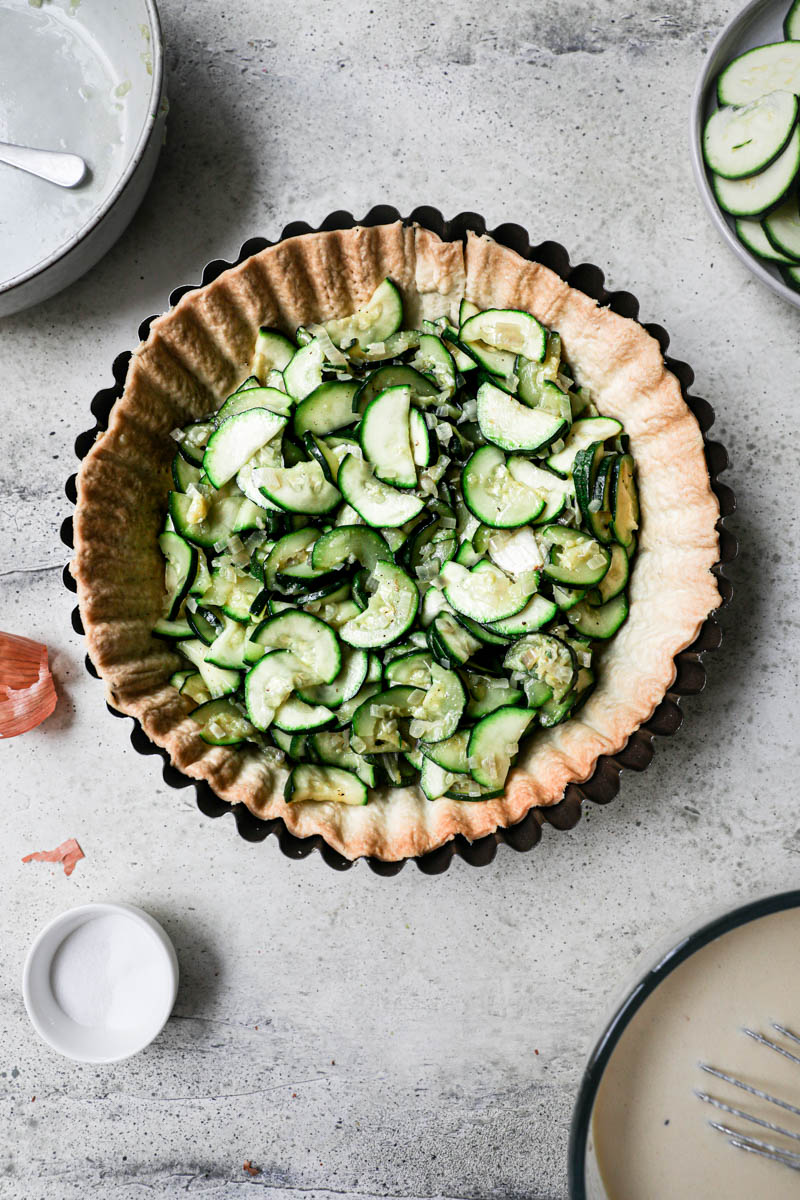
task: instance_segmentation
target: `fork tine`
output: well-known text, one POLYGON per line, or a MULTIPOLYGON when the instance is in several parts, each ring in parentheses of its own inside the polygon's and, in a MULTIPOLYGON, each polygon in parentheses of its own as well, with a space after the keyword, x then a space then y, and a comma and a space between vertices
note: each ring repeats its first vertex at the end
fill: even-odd
POLYGON ((772 1160, 795 1170, 800 1170, 800 1156, 791 1151, 781 1149, 769 1143, 743 1135, 729 1127, 714 1122, 710 1122, 713 1128, 728 1136, 730 1144, 736 1147, 772 1160))
MULTIPOLYGON (((695 1090, 695 1095, 700 1099, 723 1111, 776 1133, 800 1141, 800 1132, 788 1130, 780 1126, 747 1113, 731 1106, 705 1093, 695 1090)), ((710 1125, 715 1128, 723 1128, 710 1120, 710 1125)))
POLYGON ((716 1069, 708 1064, 702 1062, 698 1064, 700 1069, 730 1084, 796 1115, 800 1117, 800 1108, 795 1106, 716 1069))
POLYGON ((743 1032, 758 1043, 771 1049, 797 1064, 800 1065, 800 1057, 791 1053, 773 1041, 754 1031, 748 1028, 744 1028, 743 1032))
POLYGON ((779 1033, 800 1045, 800 1036, 799 1036, 787 1028, 777 1023, 772 1022, 772 1027, 779 1033))

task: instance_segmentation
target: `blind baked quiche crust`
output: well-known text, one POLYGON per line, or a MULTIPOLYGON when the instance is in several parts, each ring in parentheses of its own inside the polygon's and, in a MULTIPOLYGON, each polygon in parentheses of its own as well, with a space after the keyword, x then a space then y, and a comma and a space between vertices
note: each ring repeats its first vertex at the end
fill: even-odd
POLYGON ((367 854, 389 861, 430 851, 459 833, 472 840, 519 821, 531 807, 558 803, 568 782, 588 779, 600 755, 615 753, 652 713, 675 678, 674 655, 694 641, 707 615, 721 603, 712 567, 719 557, 717 501, 711 489, 699 426, 683 399, 678 381, 665 367, 659 345, 639 324, 604 308, 545 268, 482 236, 469 234, 466 242, 444 242, 425 228, 396 224, 302 235, 270 247, 186 296, 153 325, 131 360, 123 396, 113 405, 109 425, 86 456, 78 477, 73 570, 89 652, 113 707, 138 719, 146 733, 185 775, 206 781, 224 801, 244 804, 261 819, 280 817, 296 837, 318 834, 348 859, 367 854), (402 292, 407 327, 446 313, 453 319, 464 296, 482 308, 523 308, 559 334, 577 382, 591 388, 598 410, 623 422, 637 466, 641 516, 639 549, 630 581, 630 616, 604 652, 597 688, 577 715, 525 742, 502 797, 484 801, 428 800, 418 787, 378 788, 364 807, 284 801, 285 768, 268 764, 255 747, 231 749, 206 745, 188 714, 192 704, 168 683, 179 656, 151 632, 163 600, 163 560, 157 541, 165 511, 174 446, 170 431, 215 409, 247 374, 259 326, 293 329, 354 311, 388 275, 402 292))

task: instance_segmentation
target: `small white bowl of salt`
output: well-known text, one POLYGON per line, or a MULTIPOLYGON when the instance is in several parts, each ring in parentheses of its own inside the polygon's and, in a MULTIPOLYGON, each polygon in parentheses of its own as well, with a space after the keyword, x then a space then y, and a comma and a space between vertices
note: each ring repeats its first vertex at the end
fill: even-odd
POLYGON ((173 945, 162 927, 145 911, 122 903, 99 903, 76 907, 58 916, 40 932, 29 951, 23 971, 22 992, 29 1017, 40 1036, 62 1055, 83 1062, 109 1063, 130 1057, 145 1048, 162 1030, 174 1005, 178 981, 178 964, 173 945))

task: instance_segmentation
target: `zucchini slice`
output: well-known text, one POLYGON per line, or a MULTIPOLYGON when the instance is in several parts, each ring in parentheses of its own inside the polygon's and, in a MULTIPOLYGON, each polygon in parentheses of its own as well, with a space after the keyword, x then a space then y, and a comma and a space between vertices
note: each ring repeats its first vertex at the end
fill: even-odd
POLYGON ((246 657, 245 650, 247 639, 247 627, 240 622, 229 617, 223 617, 223 627, 210 644, 206 652, 206 661, 217 667, 234 670, 244 670, 249 668, 250 662, 246 657))
POLYGON ((482 646, 482 642, 465 629, 453 614, 442 612, 435 617, 427 631, 428 644, 435 659, 443 666, 448 669, 464 665, 482 646))
POLYGON ((635 533, 639 526, 639 501, 634 475, 634 462, 630 454, 615 457, 609 485, 611 520, 610 527, 618 543, 627 549, 631 546, 635 537, 635 533))
POLYGON ((481 562, 471 571, 451 561, 444 567, 443 574, 445 581, 444 595, 447 601, 457 612, 481 624, 490 624, 513 616, 525 607, 536 589, 536 580, 523 577, 513 581, 502 571, 491 563, 481 562))
POLYGON ((287 393, 297 401, 302 401, 322 384, 322 375, 326 358, 324 342, 319 338, 314 338, 297 350, 283 372, 283 377, 287 393))
POLYGON ((549 523, 561 515, 567 505, 575 499, 573 482, 569 479, 563 479, 550 470, 532 463, 529 459, 519 456, 512 456, 508 461, 508 468, 512 477, 518 482, 538 493, 544 500, 544 506, 537 516, 534 523, 538 524, 549 523))
POLYGON ((177 532, 192 544, 206 548, 214 548, 216 544, 227 542, 232 535, 263 527, 264 519, 262 510, 230 486, 207 495, 198 491, 191 493, 170 492, 168 500, 169 512, 177 532))
POLYGON ((365 758, 352 750, 348 733, 341 731, 328 731, 309 734, 309 744, 320 763, 352 771, 367 786, 374 787, 376 782, 375 767, 365 758))
POLYGON ((719 109, 708 119, 703 136, 703 152, 707 166, 718 176, 728 179, 742 179, 764 170, 784 149, 797 121, 798 111, 798 97, 788 92, 778 91, 761 97, 742 107, 731 106, 719 109))
POLYGON ((495 789, 503 787, 513 760, 517 755, 519 742, 536 714, 530 710, 514 707, 502 707, 482 718, 473 728, 468 745, 471 778, 484 787, 495 789))
POLYGON ((330 722, 333 716, 332 711, 326 707, 321 705, 312 706, 307 704, 295 696, 290 696, 279 707, 275 713, 273 721, 276 728, 285 732, 298 732, 303 733, 318 729, 330 722))
POLYGON ((185 618, 179 618, 172 620, 162 617, 157 620, 152 629, 152 633, 158 636, 172 640, 192 639, 194 632, 192 627, 185 618))
POLYGON ((218 668, 206 660, 207 646, 198 639, 187 639, 181 641, 179 650, 197 668, 212 698, 218 698, 237 692, 240 682, 240 675, 238 671, 218 668))
POLYGON ((411 749, 401 722, 406 722, 412 717, 420 690, 409 686, 395 685, 382 691, 378 690, 364 701, 353 713, 351 745, 360 753, 381 753, 411 749))
POLYGON ((470 729, 463 729, 444 740, 436 742, 420 742, 420 752, 444 770, 460 774, 468 773, 469 769, 468 760, 468 745, 470 734, 470 729))
POLYGON ((478 341, 494 349, 537 362, 544 358, 547 344, 547 336, 544 327, 530 314, 524 311, 491 309, 479 312, 466 320, 459 330, 459 338, 469 345, 478 341))
POLYGON ((774 257, 779 254, 786 260, 800 260, 800 208, 797 194, 793 194, 782 204, 763 219, 762 228, 774 257))
POLYGON ((263 408, 254 408, 227 418, 210 437, 203 458, 203 470, 214 487, 219 488, 232 479, 257 450, 279 433, 286 424, 287 418, 263 408))
POLYGON ((354 697, 366 681, 369 663, 367 652, 361 649, 346 646, 341 649, 341 665, 337 674, 330 682, 309 686, 299 685, 297 691, 299 698, 311 705, 323 705, 332 710, 340 708, 342 704, 354 697))
POLYGON ((466 695, 461 679, 455 671, 444 668, 437 661, 431 664, 431 686, 423 692, 417 691, 417 695, 423 698, 413 706, 413 718, 408 729, 412 736, 428 742, 443 741, 456 732, 466 704, 466 695))
POLYGON ((288 417, 292 407, 292 399, 285 393, 273 387, 263 387, 258 386, 251 388, 239 389, 230 396, 215 415, 215 424, 218 429, 222 423, 231 417, 255 409, 262 409, 270 411, 277 415, 288 417))
POLYGON ((712 174, 712 188, 719 206, 730 215, 740 217, 759 217, 781 202, 792 187, 800 170, 800 126, 795 126, 785 147, 775 160, 761 172, 743 179, 727 179, 712 174))
POLYGON ((330 802, 354 806, 366 805, 368 800, 367 788, 364 782, 352 771, 336 766, 299 763, 292 769, 286 782, 284 795, 287 803, 304 802, 330 802))
POLYGON ((419 605, 419 594, 415 583, 401 568, 390 562, 377 562, 371 572, 373 590, 366 608, 342 626, 338 635, 349 645, 362 648, 375 648, 388 645, 397 640, 413 625, 419 605))
POLYGON ((490 628, 495 632, 504 636, 519 637, 531 632, 535 632, 551 621, 555 616, 558 610, 557 604, 541 595, 534 595, 525 607, 516 614, 508 618, 493 622, 490 628))
POLYGON ((394 659, 385 666, 384 673, 384 680, 391 685, 401 684, 426 690, 431 684, 431 669, 433 662, 431 654, 423 650, 414 650, 394 659))
POLYGON ((417 483, 416 467, 411 445, 410 418, 411 390, 406 386, 396 386, 381 392, 370 401, 363 415, 359 429, 360 442, 364 456, 372 465, 376 477, 383 482, 401 488, 414 488, 417 483))
POLYGON ((210 745, 219 746, 235 746, 253 737, 256 731, 254 727, 230 700, 222 698, 202 703, 190 713, 190 718, 200 726, 199 734, 203 741, 210 745))
POLYGON ((267 499, 285 511, 300 514, 321 515, 332 511, 340 501, 341 497, 337 488, 327 480, 318 461, 300 461, 292 467, 260 467, 253 472, 253 480, 267 499))
POLYGON ((599 606, 593 606, 585 601, 580 602, 568 611, 567 618, 576 631, 588 638, 605 640, 613 636, 627 619, 628 613, 628 604, 625 592, 621 592, 606 603, 599 606))
POLYGON ((514 477, 506 464, 505 456, 498 447, 486 445, 477 450, 463 467, 461 477, 464 502, 476 518, 484 524, 497 528, 514 528, 530 523, 540 516, 547 503, 540 493, 514 477))
POLYGON ((580 419, 574 423, 566 439, 564 448, 548 457, 546 466, 557 474, 565 477, 571 475, 575 458, 579 450, 587 447, 596 441, 604 442, 616 437, 622 432, 622 424, 613 418, 599 416, 580 419))
POLYGON ((173 460, 171 470, 174 486, 177 491, 186 492, 190 484, 197 485, 202 478, 202 469, 185 459, 181 454, 177 453, 173 460))
POLYGON ((572 688, 577 678, 578 664, 574 650, 567 642, 553 635, 538 632, 527 635, 514 644, 505 655, 504 664, 508 670, 528 674, 545 684, 557 702, 561 700, 572 688))
POLYGON ((304 681, 313 684, 319 683, 330 684, 336 679, 342 666, 342 658, 336 634, 321 620, 312 614, 296 610, 288 610, 263 620, 251 634, 250 641, 253 645, 289 650, 305 665, 304 681))
POLYGON ((453 355, 439 337, 431 334, 425 334, 420 337, 418 349, 413 361, 413 366, 431 382, 439 395, 448 398, 454 395, 457 384, 457 370, 453 355))
POLYGON ((306 665, 289 650, 280 649, 267 652, 246 674, 244 687, 245 701, 249 719, 257 730, 266 730, 272 723, 278 710, 291 694, 297 684, 306 681, 308 677, 306 665))
POLYGON ((413 462, 417 467, 424 468, 430 465, 431 457, 431 441, 426 422, 423 415, 418 409, 412 408, 410 412, 409 423, 409 429, 413 462))
POLYGON ((744 53, 730 62, 717 79, 717 98, 719 106, 748 104, 772 92, 781 91, 796 95, 800 94, 800 42, 787 41, 759 46, 744 53))
POLYGON ((603 604, 612 599, 622 591, 628 583, 630 570, 630 562, 626 550, 619 543, 610 547, 611 557, 611 563, 606 574, 597 586, 589 592, 587 598, 591 604, 603 604))
POLYGON ((336 346, 347 347, 355 344, 363 350, 377 343, 383 342, 401 328, 403 320, 403 306, 401 294, 391 279, 386 278, 378 286, 365 304, 350 316, 325 322, 323 326, 336 346))
POLYGON ((369 464, 351 455, 347 455, 341 464, 337 484, 346 500, 369 525, 379 528, 395 528, 416 517, 425 508, 425 501, 421 498, 393 488, 377 479, 369 464))
POLYGON ((283 371, 290 362, 296 351, 296 346, 284 335, 277 330, 261 327, 257 336, 252 366, 253 370, 259 381, 264 381, 270 371, 283 371))
POLYGON ((323 534, 314 542, 311 557, 312 567, 317 571, 329 571, 347 564, 357 563, 368 572, 380 561, 389 562, 393 561, 392 553, 385 539, 374 529, 368 526, 352 525, 342 525, 323 534))
POLYGON ((540 450, 559 438, 566 432, 566 423, 562 418, 543 411, 529 408, 491 383, 485 382, 479 388, 477 398, 478 423, 483 437, 503 449, 511 451, 526 450, 530 452, 540 450))
POLYGON ((418 371, 408 364, 392 364, 381 367, 369 373, 358 391, 354 402, 357 413, 363 414, 371 400, 382 391, 397 386, 405 386, 410 387, 413 401, 425 404, 436 400, 437 390, 433 383, 418 371))
POLYGON ((196 577, 198 565, 198 549, 175 532, 164 532, 159 537, 159 547, 166 560, 165 577, 166 599, 164 610, 164 618, 169 621, 174 621, 196 577))
POLYGON ((540 535, 546 555, 542 570, 553 581, 570 586, 591 586, 599 583, 610 565, 610 552, 587 533, 580 530, 558 525, 550 525, 541 528, 540 535))
POLYGON ((355 423, 358 419, 358 414, 353 407, 359 384, 346 381, 330 381, 321 384, 303 399, 295 411, 293 421, 294 434, 300 439, 307 431, 322 437, 355 423))
POLYGON ((500 708, 519 705, 521 701, 524 705, 525 697, 523 691, 510 685, 507 678, 495 678, 469 673, 464 676, 469 694, 469 698, 465 713, 468 720, 477 721, 500 708))
POLYGON ((800 0, 793 0, 785 18, 783 28, 786 40, 800 40, 800 0))

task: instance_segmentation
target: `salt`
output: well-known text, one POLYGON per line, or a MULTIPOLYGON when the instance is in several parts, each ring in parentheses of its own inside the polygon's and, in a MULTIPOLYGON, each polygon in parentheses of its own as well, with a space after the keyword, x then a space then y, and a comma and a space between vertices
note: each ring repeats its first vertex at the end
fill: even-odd
POLYGON ((77 1024, 86 1027, 114 1030, 129 1030, 149 1023, 154 1013, 168 1005, 169 981, 164 977, 162 953, 157 939, 137 922, 123 915, 103 915, 86 921, 67 936, 54 955, 50 972, 50 983, 54 998, 63 1012, 77 1024))

